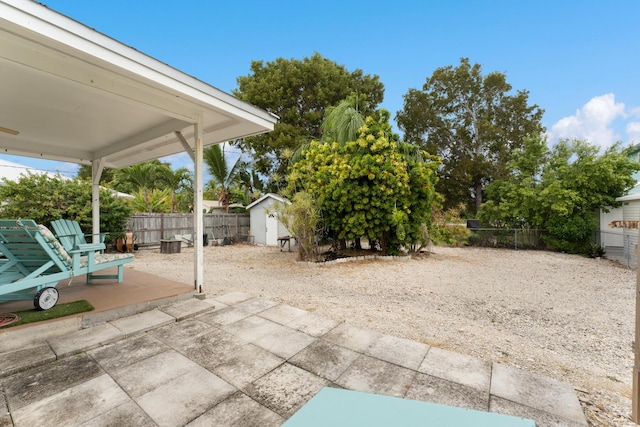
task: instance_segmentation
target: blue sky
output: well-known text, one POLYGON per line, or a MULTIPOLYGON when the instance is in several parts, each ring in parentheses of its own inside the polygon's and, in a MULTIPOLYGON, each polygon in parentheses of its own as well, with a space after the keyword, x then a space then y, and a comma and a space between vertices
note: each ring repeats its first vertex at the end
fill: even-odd
MULTIPOLYGON (((124 0, 83 1, 73 0, 40 0, 48 7, 74 19, 227 92, 236 88, 236 77, 249 74, 251 60, 272 61, 279 57, 301 59, 317 52, 352 71, 358 68, 369 74, 378 74, 385 87, 384 107, 394 115, 403 107, 403 96, 409 88, 419 88, 435 69, 450 65, 457 66, 462 56, 482 65, 484 74, 495 71, 504 72, 515 90, 529 90, 529 101, 546 110, 543 119, 551 143, 562 137, 586 139, 605 148, 616 141, 640 144, 640 28, 637 23, 640 7, 638 0, 602 1, 582 0, 521 2, 512 0, 390 1, 287 1, 124 0)), ((11 156, 2 156, 8 160, 47 170, 73 171, 74 166, 11 156)), ((185 154, 171 158, 176 167, 190 163, 185 154)))

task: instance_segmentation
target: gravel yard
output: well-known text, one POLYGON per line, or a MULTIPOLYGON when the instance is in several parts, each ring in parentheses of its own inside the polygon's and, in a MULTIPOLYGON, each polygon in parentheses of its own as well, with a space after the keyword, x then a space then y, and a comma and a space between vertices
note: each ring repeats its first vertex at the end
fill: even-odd
MULTIPOLYGON (((294 265, 295 254, 272 248, 243 244, 205 248, 205 291, 211 295, 242 291, 348 322, 356 326, 415 340, 480 358, 526 369, 571 383, 577 389, 590 424, 596 426, 632 426, 630 419, 631 374, 633 365, 633 352, 636 272, 610 261, 549 252, 500 250, 495 249, 435 247, 431 255, 416 259, 388 261, 380 260, 358 261, 315 267, 294 265)), ((160 254, 158 249, 137 251, 133 268, 186 283, 193 283, 193 249, 183 248, 181 254, 160 254)))

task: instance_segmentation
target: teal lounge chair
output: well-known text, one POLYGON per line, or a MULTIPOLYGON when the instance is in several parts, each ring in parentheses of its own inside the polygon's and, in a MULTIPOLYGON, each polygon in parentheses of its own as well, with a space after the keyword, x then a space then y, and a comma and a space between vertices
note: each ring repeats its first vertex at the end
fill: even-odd
POLYGON ((101 249, 97 245, 92 249, 79 246, 75 249, 67 250, 48 228, 37 224, 32 220, 0 220, 0 252, 5 256, 0 261, 0 302, 33 298, 36 309, 42 310, 51 308, 57 303, 58 293, 56 286, 59 281, 85 275, 88 283, 95 279, 117 279, 118 283, 123 282, 123 265, 134 260, 132 254, 107 254, 95 253, 101 249), (112 267, 117 267, 117 274, 109 274, 97 275, 93 273, 112 267))

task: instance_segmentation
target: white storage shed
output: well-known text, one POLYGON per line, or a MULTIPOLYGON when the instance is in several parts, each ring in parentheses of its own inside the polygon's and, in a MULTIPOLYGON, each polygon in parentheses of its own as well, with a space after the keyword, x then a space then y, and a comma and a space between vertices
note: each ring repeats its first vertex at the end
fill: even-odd
POLYGON ((271 246, 275 246, 279 244, 278 238, 291 235, 284 225, 278 220, 276 212, 278 205, 290 204, 290 202, 282 197, 272 193, 268 193, 246 207, 250 214, 250 233, 254 238, 254 243, 271 246))

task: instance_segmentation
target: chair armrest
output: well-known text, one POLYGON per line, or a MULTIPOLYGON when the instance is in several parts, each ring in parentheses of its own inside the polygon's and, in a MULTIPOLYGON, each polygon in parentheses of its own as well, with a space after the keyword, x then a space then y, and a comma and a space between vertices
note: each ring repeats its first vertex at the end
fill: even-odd
POLYGON ((87 244, 83 244, 77 245, 77 249, 76 249, 72 252, 78 252, 82 253, 89 252, 101 251, 105 250, 105 244, 103 243, 89 243, 87 244))
POLYGON ((110 233, 107 232, 101 232, 103 233, 85 234, 84 233, 85 238, 87 237, 100 236, 99 241, 104 244, 106 236, 110 233))

